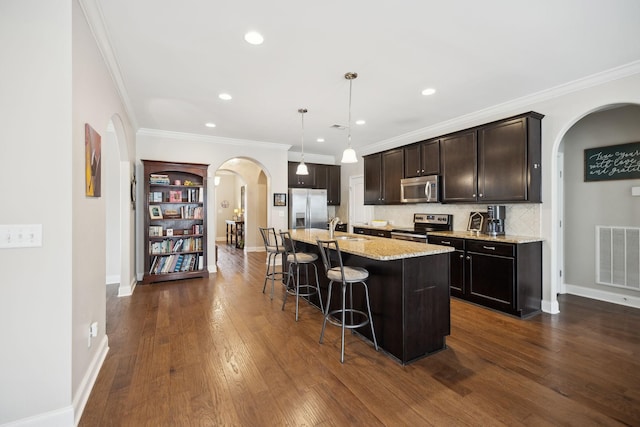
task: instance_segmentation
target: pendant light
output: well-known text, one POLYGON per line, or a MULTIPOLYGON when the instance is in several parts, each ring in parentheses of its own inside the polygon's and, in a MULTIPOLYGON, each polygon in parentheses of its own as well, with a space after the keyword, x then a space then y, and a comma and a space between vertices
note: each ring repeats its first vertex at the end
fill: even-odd
POLYGON ((344 150, 342 159, 340 163, 357 163, 358 161, 355 151, 351 146, 351 109, 352 87, 352 83, 353 79, 357 78, 358 74, 354 72, 347 72, 344 77, 349 81, 349 105, 348 128, 348 147, 344 150))
POLYGON ((302 134, 301 138, 302 152, 301 161, 296 170, 296 175, 309 175, 308 169, 304 161, 304 115, 308 110, 305 108, 301 108, 297 110, 301 114, 302 134))

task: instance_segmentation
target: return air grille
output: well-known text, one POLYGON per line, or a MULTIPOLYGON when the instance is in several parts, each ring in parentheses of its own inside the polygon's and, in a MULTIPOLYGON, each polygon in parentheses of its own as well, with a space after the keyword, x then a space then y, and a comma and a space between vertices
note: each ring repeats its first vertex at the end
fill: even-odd
POLYGON ((596 283, 606 285, 636 290, 640 290, 640 228, 629 227, 596 226, 596 283))

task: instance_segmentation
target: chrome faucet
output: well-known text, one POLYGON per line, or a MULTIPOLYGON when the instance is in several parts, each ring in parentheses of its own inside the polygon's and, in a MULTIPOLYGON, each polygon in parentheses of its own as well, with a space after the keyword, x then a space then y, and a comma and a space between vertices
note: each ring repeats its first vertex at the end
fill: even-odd
POLYGON ((337 225, 340 221, 340 219, 339 217, 335 217, 331 219, 329 223, 329 237, 330 239, 334 239, 334 235, 335 229, 337 225))

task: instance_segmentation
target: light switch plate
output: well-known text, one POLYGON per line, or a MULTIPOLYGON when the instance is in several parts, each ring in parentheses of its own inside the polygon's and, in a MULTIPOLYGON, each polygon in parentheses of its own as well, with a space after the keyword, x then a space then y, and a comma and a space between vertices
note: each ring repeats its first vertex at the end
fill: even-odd
POLYGON ((635 186, 633 187, 632 188, 632 196, 640 196, 640 186, 635 186))
POLYGON ((42 224, 2 224, 0 227, 0 248, 14 248, 37 247, 42 247, 42 224))

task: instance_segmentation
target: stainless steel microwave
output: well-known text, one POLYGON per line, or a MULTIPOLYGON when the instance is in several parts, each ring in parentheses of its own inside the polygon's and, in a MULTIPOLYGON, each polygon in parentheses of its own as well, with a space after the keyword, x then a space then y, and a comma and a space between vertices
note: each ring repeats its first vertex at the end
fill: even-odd
POLYGON ((438 175, 430 175, 421 177, 401 179, 401 203, 436 203, 440 201, 439 186, 439 179, 438 175))

